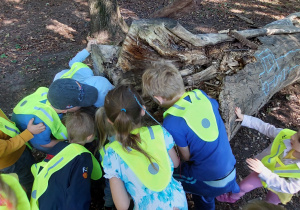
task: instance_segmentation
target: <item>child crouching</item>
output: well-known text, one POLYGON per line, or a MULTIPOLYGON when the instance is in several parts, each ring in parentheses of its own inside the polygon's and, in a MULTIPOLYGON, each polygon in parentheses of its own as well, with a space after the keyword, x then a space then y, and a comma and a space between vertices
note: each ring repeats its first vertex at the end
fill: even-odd
POLYGON ((242 121, 242 125, 256 130, 270 138, 274 139, 272 144, 259 155, 263 159, 247 159, 246 161, 250 169, 255 171, 251 173, 243 180, 239 183, 240 189, 240 193, 230 193, 221 195, 216 199, 222 202, 228 202, 233 203, 240 199, 244 194, 262 186, 268 188, 269 191, 266 197, 266 201, 273 204, 277 204, 281 203, 285 204, 291 200, 293 194, 298 192, 300 189, 300 175, 299 171, 300 165, 300 131, 297 132, 292 130, 277 128, 274 126, 264 122, 260 119, 242 114, 240 108, 237 107, 235 111, 237 117, 237 121, 242 121))
POLYGON ((174 174, 175 179, 181 182, 185 191, 193 194, 193 197, 196 209, 215 210, 215 197, 227 192, 239 192, 239 188, 236 182, 235 158, 232 153, 223 121, 218 110, 219 105, 216 100, 211 98, 203 91, 196 89, 186 93, 184 85, 181 75, 174 65, 166 63, 157 65, 145 71, 142 78, 143 82, 143 89, 144 93, 150 96, 161 106, 168 109, 163 114, 164 118, 163 125, 166 129, 173 137, 181 157, 184 161, 179 168, 174 174))
MULTIPOLYGON (((174 166, 177 167, 179 163, 178 158, 174 149, 174 144, 172 136, 164 129, 160 125, 148 127, 141 126, 141 120, 145 113, 145 108, 142 99, 134 89, 128 86, 120 86, 108 92, 104 104, 105 112, 108 121, 112 124, 116 134, 116 140, 109 144, 104 157, 103 165, 105 173, 105 178, 109 179, 111 191, 114 203, 117 209, 128 209, 130 202, 128 194, 133 198, 135 209, 187 209, 187 203, 184 191, 180 183, 175 180, 172 176, 174 166)), ((101 120, 104 116, 99 116, 101 120)), ((103 134, 101 136, 105 137, 107 135, 103 134)))
POLYGON ((96 159, 83 145, 94 140, 95 124, 93 118, 89 115, 85 113, 77 111, 68 115, 66 121, 66 126, 68 134, 68 138, 70 143, 59 141, 54 147, 50 149, 45 159, 41 162, 32 166, 32 170, 35 177, 31 199, 31 209, 41 209, 45 210, 49 209, 89 209, 91 200, 90 187, 91 183, 90 179, 99 179, 102 174, 99 163, 96 159))

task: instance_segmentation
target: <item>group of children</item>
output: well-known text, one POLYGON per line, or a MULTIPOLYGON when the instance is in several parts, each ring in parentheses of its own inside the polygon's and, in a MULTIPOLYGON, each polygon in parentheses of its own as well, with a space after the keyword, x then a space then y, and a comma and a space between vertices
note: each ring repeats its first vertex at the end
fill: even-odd
POLYGON ((89 209, 91 198, 90 191, 91 179, 97 180, 102 176, 101 163, 104 177, 107 181, 105 191, 104 206, 119 209, 128 209, 132 200, 135 209, 188 209, 185 192, 192 194, 196 209, 215 209, 215 198, 222 202, 235 202, 246 193, 258 187, 264 186, 270 190, 265 201, 273 204, 286 203, 291 199, 292 194, 300 190, 299 168, 300 150, 300 133, 286 129, 279 129, 256 118, 242 114, 240 109, 236 108, 237 121, 242 121, 242 125, 254 129, 274 139, 273 144, 256 159, 248 159, 247 163, 253 172, 237 185, 236 180, 236 161, 231 149, 223 121, 218 110, 218 103, 204 92, 197 89, 186 93, 181 75, 174 65, 166 63, 154 65, 145 71, 142 78, 144 94, 150 96, 157 104, 166 109, 163 115, 164 120, 162 125, 157 122, 152 126, 143 126, 143 117, 146 113, 155 120, 147 110, 142 98, 133 87, 125 85, 113 87, 105 77, 94 76, 91 70, 82 62, 89 54, 92 41, 87 48, 76 55, 70 62, 70 70, 65 70, 57 74, 54 81, 49 88, 39 88, 36 92, 20 101, 14 110, 12 118, 16 125, 3 115, 0 118, 1 141, 0 156, 0 171, 4 173, 0 177, 0 183, 8 187, 0 189, 0 205, 6 205, 8 209, 20 209, 19 205, 26 205, 33 209, 89 209), (32 146, 48 154, 42 162, 35 163, 29 148, 24 145, 30 140, 32 146), (13 188, 16 178, 8 173, 16 173, 22 186, 30 197, 30 203, 24 199, 25 192, 13 188), (95 142, 96 153, 92 153, 83 146, 95 142), (98 107, 95 113, 82 108, 91 106, 98 107), (66 118, 61 117, 66 112, 66 118))

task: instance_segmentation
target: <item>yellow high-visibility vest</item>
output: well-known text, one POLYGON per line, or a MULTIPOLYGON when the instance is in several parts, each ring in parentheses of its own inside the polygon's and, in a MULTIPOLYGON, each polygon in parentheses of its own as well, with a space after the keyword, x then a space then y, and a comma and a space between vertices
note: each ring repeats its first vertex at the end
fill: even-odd
MULTIPOLYGON (((2 110, 0 108, 0 126, 0 130, 7 135, 11 137, 14 137, 20 134, 20 132, 18 128, 16 127, 15 123, 9 120, 8 119, 2 110), (5 116, 3 117, 1 117, 1 116, 5 116)), ((27 145, 29 149, 32 149, 32 146, 27 142, 24 144, 27 145)))
POLYGON ((212 105, 208 98, 200 91, 200 90, 196 89, 190 92, 187 92, 171 107, 163 114, 164 119, 168 114, 175 116, 184 118, 188 126, 196 133, 198 137, 205 141, 210 142, 215 141, 219 135, 219 131, 215 116, 214 114, 212 105), (190 97, 191 102, 184 99, 187 95, 190 97))
POLYGON ((159 192, 165 189, 170 182, 172 174, 171 169, 169 157, 166 147, 164 139, 163 128, 159 125, 148 127, 143 127, 136 129, 131 132, 134 134, 139 134, 142 142, 138 145, 145 151, 152 157, 153 157, 152 161, 153 165, 151 163, 142 153, 134 149, 130 148, 124 149, 121 144, 117 141, 110 143, 110 147, 119 155, 130 168, 143 184, 149 189, 153 191, 159 192), (155 167, 154 169, 153 164, 155 167))
MULTIPOLYGON (((272 144, 270 154, 266 156, 262 159, 262 163, 269 169, 274 173, 278 174, 280 177, 295 178, 300 178, 300 172, 299 168, 296 164, 292 164, 286 165, 280 160, 279 156, 283 153, 286 148, 286 147, 283 141, 287 139, 290 139, 292 135, 293 135, 297 132, 292 130, 286 129, 284 129, 280 131, 280 132, 275 138, 272 144), (276 166, 278 162, 279 166, 276 166)), ((293 195, 292 194, 284 193, 277 192, 270 189, 273 192, 277 194, 283 204, 285 204, 290 201, 293 195)), ((267 184, 266 183, 262 181, 263 186, 267 188, 267 184)))
POLYGON ((15 123, 9 120, 4 118, 5 117, 6 117, 6 116, 0 108, 0 110, 1 114, 0 115, 0 130, 7 135, 11 137, 14 137, 20 134, 20 132, 18 128, 16 127, 15 123), (4 116, 4 117, 1 117, 1 115, 4 116))
MULTIPOLYGON (((25 210, 30 209, 30 204, 27 196, 24 190, 20 184, 18 180, 15 176, 18 176, 15 174, 0 174, 1 179, 12 189, 15 194, 17 199, 17 203, 16 210, 25 210)), ((0 206, 0 210, 8 210, 7 206, 0 206)), ((10 198, 7 198, 5 193, 0 190, 0 194, 4 197, 8 199, 10 198)))
POLYGON ((30 203, 32 210, 40 209, 39 208, 38 200, 47 189, 49 180, 52 175, 53 174, 58 171, 66 165, 77 156, 83 153, 90 153, 92 158, 93 164, 93 168, 91 176, 93 180, 101 179, 102 173, 99 162, 96 159, 84 146, 77 144, 71 144, 67 146, 50 160, 47 162, 43 161, 39 163, 35 164, 30 168, 35 178, 34 180, 30 203), (42 170, 39 169, 43 166, 42 170))
POLYGON ((60 79, 65 78, 72 78, 73 76, 79 69, 84 68, 89 68, 86 64, 79 62, 75 62, 71 67, 71 69, 65 73, 60 77, 60 79))
POLYGON ((43 101, 47 100, 47 98, 48 88, 44 87, 40 87, 32 94, 28 96, 21 100, 13 110, 15 114, 20 114, 34 115, 40 118, 50 129, 53 135, 56 139, 67 139, 67 132, 66 128, 62 123, 58 115, 55 110, 51 107, 49 103, 43 103, 43 101))

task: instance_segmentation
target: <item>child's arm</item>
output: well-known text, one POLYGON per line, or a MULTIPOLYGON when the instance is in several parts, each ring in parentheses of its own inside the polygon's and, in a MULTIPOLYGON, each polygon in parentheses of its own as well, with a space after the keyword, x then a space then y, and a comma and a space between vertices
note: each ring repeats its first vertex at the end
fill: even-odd
POLYGON ((126 210, 129 208, 130 204, 130 199, 123 182, 121 179, 114 177, 113 177, 109 179, 110 186, 113 199, 116 209, 121 210, 123 209, 126 210))
POLYGON ((180 161, 179 157, 178 157, 174 147, 172 148, 168 151, 168 153, 172 160, 174 167, 175 168, 177 168, 179 166, 180 162, 180 161))
POLYGON ((276 174, 271 171, 266 167, 264 166, 262 162, 257 159, 251 159, 251 158, 246 160, 248 167, 254 171, 259 174, 259 178, 265 182, 269 186, 267 187, 277 192, 287 193, 292 194, 297 193, 300 189, 300 179, 294 178, 284 178, 280 177, 276 174))
POLYGON ((189 148, 188 146, 184 147, 180 147, 178 146, 179 153, 181 157, 184 161, 189 161, 190 159, 190 153, 189 148))
POLYGON ((12 138, 1 131, 0 132, 0 157, 2 157, 14 152, 22 147, 27 142, 31 139, 33 138, 33 134, 38 134, 44 131, 45 129, 45 125, 42 123, 40 123, 36 125, 33 124, 34 119, 32 118, 29 122, 27 126, 27 129, 25 130, 20 134, 12 138))
POLYGON ((242 114, 241 111, 242 110, 238 107, 236 107, 235 112, 237 116, 237 117, 236 121, 242 121, 242 123, 241 125, 246 127, 254 129, 267 136, 274 139, 282 129, 281 128, 277 128, 274 126, 259 119, 258 118, 242 114))
POLYGON ((164 137, 166 148, 175 168, 177 168, 179 166, 180 162, 180 160, 177 153, 175 149, 176 146, 175 145, 174 140, 172 136, 167 130, 163 128, 164 137))
POLYGON ((91 49, 91 45, 96 44, 96 40, 90 40, 87 45, 87 47, 78 53, 76 55, 69 63, 69 64, 70 69, 74 63, 77 62, 82 62, 90 55, 91 49))

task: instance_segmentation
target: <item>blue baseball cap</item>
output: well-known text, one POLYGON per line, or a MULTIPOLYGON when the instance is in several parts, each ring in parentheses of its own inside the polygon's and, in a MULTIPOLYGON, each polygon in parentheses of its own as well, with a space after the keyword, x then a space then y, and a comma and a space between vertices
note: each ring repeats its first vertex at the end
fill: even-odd
POLYGON ((75 107, 87 107, 95 104, 97 100, 98 96, 98 92, 96 88, 92 86, 80 83, 73 79, 65 78, 63 79, 58 79, 56 80, 50 85, 49 90, 47 96, 50 103, 53 107, 57 109, 64 110, 69 109, 75 107))

